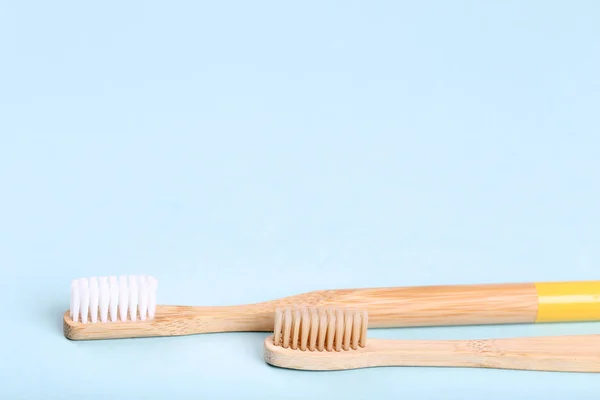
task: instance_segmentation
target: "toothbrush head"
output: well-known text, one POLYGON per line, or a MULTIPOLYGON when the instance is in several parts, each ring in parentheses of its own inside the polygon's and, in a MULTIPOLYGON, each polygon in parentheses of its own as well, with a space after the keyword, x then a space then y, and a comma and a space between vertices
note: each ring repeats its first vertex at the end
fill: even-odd
POLYGON ((354 350, 365 347, 367 339, 368 316, 366 311, 327 307, 302 307, 295 306, 291 307, 278 308, 275 313, 274 324, 273 345, 288 349, 306 351, 320 351, 335 352, 354 350))
POLYGON ((275 311, 273 334, 264 340, 264 358, 267 363, 274 366, 293 369, 316 370, 331 370, 352 368, 368 364, 369 355, 372 351, 371 346, 367 347, 367 336, 368 316, 366 310, 354 310, 346 308, 318 307, 287 307, 275 311))
POLYGON ((158 281, 152 276, 130 275, 128 276, 119 276, 82 278, 73 280, 71 284, 71 297, 69 315, 71 322, 87 324, 144 321, 153 319, 156 311, 156 296, 158 281))

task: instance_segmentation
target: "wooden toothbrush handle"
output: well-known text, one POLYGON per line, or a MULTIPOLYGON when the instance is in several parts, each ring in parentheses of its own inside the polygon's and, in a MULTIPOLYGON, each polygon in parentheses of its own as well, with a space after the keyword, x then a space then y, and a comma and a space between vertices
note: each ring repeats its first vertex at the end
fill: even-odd
POLYGON ((538 295, 534 284, 520 284, 459 285, 439 286, 401 287, 337 290, 324 292, 322 300, 318 302, 320 306, 328 306, 353 307, 368 311, 370 328, 386 328, 418 326, 469 325, 515 323, 528 323, 535 322, 538 310, 538 295))
POLYGON ((304 295, 308 302, 320 306, 328 306, 353 307, 367 310, 369 314, 369 327, 374 328, 423 326, 500 324, 550 322, 600 321, 600 281, 575 282, 510 283, 502 284, 427 286, 354 289, 321 291, 298 296, 299 301, 304 295))
POLYGON ((472 347, 474 342, 481 357, 482 367, 509 369, 567 372, 600 372, 600 335, 573 335, 571 336, 538 337, 484 340, 471 342, 472 347))
POLYGON ((484 368, 561 372, 600 372, 600 335, 580 335, 575 336, 472 340, 402 340, 368 339, 366 346, 355 350, 335 351, 303 351, 274 345, 272 335, 264 341, 264 351, 265 359, 269 364, 284 368, 307 370, 339 370, 378 367, 459 367, 484 368))
POLYGON ((568 336, 533 337, 476 340, 420 341, 400 341, 371 339, 367 347, 368 357, 362 362, 371 366, 421 366, 444 367, 468 367, 565 372, 600 372, 600 335, 574 335, 568 336))

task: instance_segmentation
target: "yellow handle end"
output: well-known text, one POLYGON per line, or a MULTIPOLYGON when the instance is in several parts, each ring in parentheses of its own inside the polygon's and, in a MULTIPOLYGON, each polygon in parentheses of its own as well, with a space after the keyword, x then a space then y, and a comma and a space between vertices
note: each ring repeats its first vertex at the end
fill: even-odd
POLYGON ((536 322, 565 322, 588 321, 600 321, 600 281, 584 281, 582 282, 551 282, 535 283, 536 288, 538 295, 538 312, 536 322))

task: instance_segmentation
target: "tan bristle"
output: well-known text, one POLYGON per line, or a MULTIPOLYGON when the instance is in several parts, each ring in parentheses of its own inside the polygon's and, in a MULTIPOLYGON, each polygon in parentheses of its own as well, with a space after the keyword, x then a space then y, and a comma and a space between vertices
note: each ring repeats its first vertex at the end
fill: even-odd
POLYGON ((301 330, 300 345, 300 350, 305 351, 308 344, 308 338, 310 330, 310 318, 308 308, 302 308, 301 322, 302 324, 300 330, 301 330))
POLYGON ((366 311, 351 310, 342 308, 306 307, 293 306, 275 310, 275 322, 273 340, 275 345, 302 351, 351 351, 367 345, 367 325, 368 321, 366 311))
POLYGON ((313 307, 310 308, 309 335, 309 342, 308 349, 311 351, 315 351, 316 349, 318 334, 319 321, 319 317, 317 308, 313 307))

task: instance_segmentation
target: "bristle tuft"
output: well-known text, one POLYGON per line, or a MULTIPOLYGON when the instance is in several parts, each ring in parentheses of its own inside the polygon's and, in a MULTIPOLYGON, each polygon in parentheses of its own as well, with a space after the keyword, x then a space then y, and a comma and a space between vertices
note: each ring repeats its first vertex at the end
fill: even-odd
POLYGON ((73 322, 90 323, 126 322, 145 321, 153 319, 156 312, 156 294, 158 282, 154 277, 130 275, 131 276, 119 276, 82 278, 73 280, 71 284, 70 311, 70 316, 73 322))
POLYGON ((327 307, 303 307, 293 306, 280 309, 275 311, 273 341, 275 345, 294 350, 307 351, 349 351, 358 349, 366 346, 367 326, 367 315, 366 311, 327 307))

